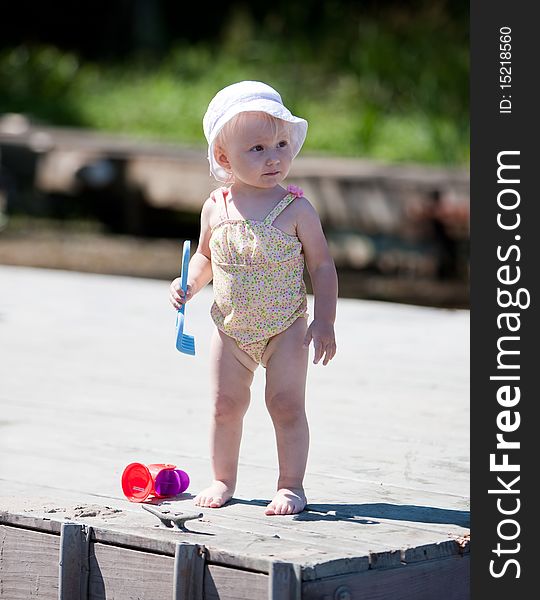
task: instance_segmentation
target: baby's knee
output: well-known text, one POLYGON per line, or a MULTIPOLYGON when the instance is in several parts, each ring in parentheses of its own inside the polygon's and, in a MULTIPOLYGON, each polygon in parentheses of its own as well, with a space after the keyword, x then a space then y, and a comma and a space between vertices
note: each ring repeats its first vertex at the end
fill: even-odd
POLYGON ((286 425, 295 423, 299 420, 305 418, 304 398, 300 395, 285 391, 273 394, 266 394, 266 406, 274 422, 282 425, 286 425))
POLYGON ((249 399, 243 400, 230 394, 219 392, 215 394, 214 405, 214 419, 220 421, 234 420, 243 417, 246 412, 249 405, 249 399))

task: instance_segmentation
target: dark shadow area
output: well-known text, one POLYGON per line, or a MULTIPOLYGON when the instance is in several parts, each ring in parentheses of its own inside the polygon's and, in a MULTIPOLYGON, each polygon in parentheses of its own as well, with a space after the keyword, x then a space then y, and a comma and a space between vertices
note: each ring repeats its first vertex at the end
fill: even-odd
POLYGON ((166 507, 172 502, 176 502, 186 500, 192 500, 197 496, 186 492, 184 492, 175 496, 164 498, 151 497, 144 501, 145 504, 156 506, 166 507))
MULTIPOLYGON (((403 505, 387 503, 371 503, 357 504, 335 503, 308 503, 306 509, 301 513, 295 516, 295 520, 304 521, 347 521, 359 524, 380 524, 376 519, 383 519, 410 522, 440 524, 454 525, 465 528, 470 527, 470 512, 466 511, 418 505, 403 505)), ((249 500, 233 498, 224 506, 241 505, 266 507, 272 499, 253 499, 249 500)), ((176 497, 167 499, 155 499, 152 504, 166 505, 170 502, 192 499, 196 497, 191 494, 183 493, 176 497)))
POLYGON ((88 577, 88 597, 94 600, 106 600, 107 596, 105 587, 105 583, 98 559, 95 554, 95 544, 90 544, 88 566, 89 570, 88 577))
POLYGON ((454 525, 466 528, 470 526, 470 512, 457 510, 415 505, 402 505, 385 503, 348 504, 332 503, 326 504, 307 504, 307 510, 297 515, 296 520, 325 520, 329 517, 339 520, 358 522, 358 518, 388 519, 399 521, 454 525))

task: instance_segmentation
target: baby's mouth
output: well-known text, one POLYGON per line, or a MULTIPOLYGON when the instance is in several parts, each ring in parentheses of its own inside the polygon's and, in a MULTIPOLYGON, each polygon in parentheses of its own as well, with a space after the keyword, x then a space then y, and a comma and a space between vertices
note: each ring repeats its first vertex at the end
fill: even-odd
POLYGON ((263 173, 263 175, 266 175, 271 176, 276 175, 280 173, 280 171, 273 171, 275 172, 271 172, 263 173))

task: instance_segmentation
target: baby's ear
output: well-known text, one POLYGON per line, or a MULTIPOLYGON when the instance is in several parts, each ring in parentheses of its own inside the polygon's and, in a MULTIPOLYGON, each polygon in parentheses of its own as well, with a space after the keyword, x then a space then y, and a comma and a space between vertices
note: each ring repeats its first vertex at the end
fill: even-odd
POLYGON ((214 146, 214 158, 223 169, 230 170, 230 163, 223 147, 218 145, 214 146))

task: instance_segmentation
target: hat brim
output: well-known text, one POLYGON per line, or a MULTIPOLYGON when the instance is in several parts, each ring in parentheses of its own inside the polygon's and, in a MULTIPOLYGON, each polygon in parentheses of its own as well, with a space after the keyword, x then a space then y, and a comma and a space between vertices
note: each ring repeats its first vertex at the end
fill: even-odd
POLYGON ((214 156, 213 148, 215 139, 225 124, 237 115, 243 112, 264 112, 276 118, 292 124, 290 141, 292 150, 293 158, 298 154, 304 143, 307 133, 308 124, 306 120, 295 116, 282 104, 268 99, 254 99, 254 100, 243 102, 241 105, 233 106, 221 116, 219 120, 214 125, 211 136, 208 140, 208 158, 210 165, 210 172, 218 181, 227 182, 229 178, 229 174, 219 165, 214 156))

